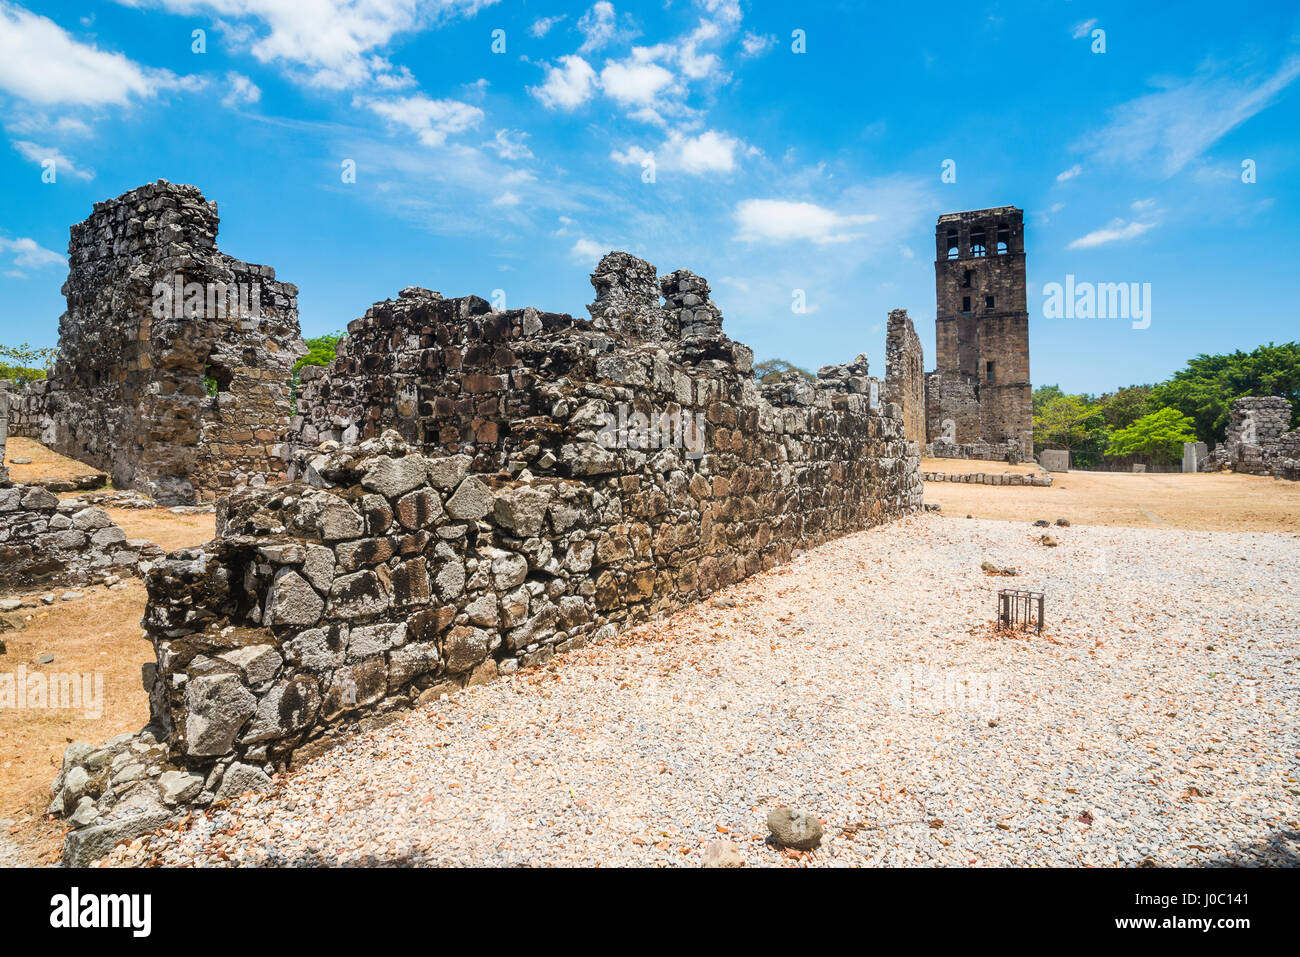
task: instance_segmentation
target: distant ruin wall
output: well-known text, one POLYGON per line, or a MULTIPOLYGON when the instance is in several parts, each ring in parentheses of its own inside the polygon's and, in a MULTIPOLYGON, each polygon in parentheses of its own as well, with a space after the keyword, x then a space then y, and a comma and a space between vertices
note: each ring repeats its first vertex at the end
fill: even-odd
POLYGON ((889 314, 886 335, 886 359, 887 371, 885 389, 885 400, 898 404, 902 410, 905 438, 921 445, 925 444, 927 434, 924 361, 921 343, 906 310, 892 310, 889 314))
POLYGON ((0 381, 0 488, 9 482, 9 474, 5 462, 7 440, 9 432, 10 411, 12 400, 7 381, 0 381))
POLYGON ((354 324, 335 364, 304 388, 302 430, 325 444, 294 451, 291 485, 238 490, 218 506, 218 537, 202 549, 177 552, 152 567, 144 626, 157 654, 151 693, 152 720, 173 761, 201 777, 209 800, 229 774, 244 782, 317 752, 351 729, 430 694, 548 660, 554 654, 670 613, 822 541, 921 510, 919 444, 906 438, 901 408, 892 402, 873 410, 864 362, 834 368, 791 405, 774 404, 759 394, 748 349, 726 338, 703 279, 681 271, 664 278, 665 303, 622 295, 635 279, 653 278, 653 267, 639 260, 598 266, 596 321, 528 310, 493 313, 476 297, 452 300, 415 288, 376 306, 354 324), (330 432, 361 434, 360 445, 335 445, 330 432))
POLYGON ((29 591, 42 586, 74 586, 102 582, 112 577, 136 574, 141 560, 161 557, 162 550, 146 541, 130 540, 104 509, 73 501, 62 501, 46 488, 33 485, 0 485, 0 594, 29 591))
POLYGON ((1209 458, 1209 467, 1251 474, 1272 475, 1282 478, 1294 479, 1300 469, 1300 429, 1288 430, 1292 415, 1291 403, 1283 396, 1249 396, 1236 399, 1231 406, 1224 441, 1209 458))
POLYGON ((274 453, 288 420, 290 370, 304 350, 298 324, 295 286, 275 281, 274 269, 241 262, 216 250, 217 209, 194 187, 158 181, 96 205, 91 217, 71 228, 68 279, 63 288, 68 308, 60 319, 59 354, 48 380, 31 383, 22 395, 23 430, 56 451, 108 471, 117 487, 138 489, 169 505, 211 500, 240 484, 283 477, 284 464, 274 453))

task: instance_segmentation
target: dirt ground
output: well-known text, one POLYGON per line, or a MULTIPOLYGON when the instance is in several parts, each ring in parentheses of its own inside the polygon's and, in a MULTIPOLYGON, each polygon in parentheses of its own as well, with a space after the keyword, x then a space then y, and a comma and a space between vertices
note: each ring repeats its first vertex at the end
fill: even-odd
MULTIPOLYGON (((85 596, 67 603, 59 597, 71 589, 56 587, 8 597, 31 597, 52 593, 57 597, 53 605, 25 608, 8 616, 25 621, 25 629, 2 634, 8 650, 0 665, 8 673, 25 666, 27 674, 89 675, 94 689, 97 676, 102 678, 101 708, 0 709, 0 821, 10 821, 0 839, 11 843, 11 852, 19 861, 57 863, 63 832, 60 824, 44 819, 52 785, 68 743, 80 740, 97 744, 121 733, 137 731, 148 722, 148 705, 141 681, 141 665, 154 659, 151 646, 143 638, 140 623, 145 608, 146 589, 138 578, 119 591, 96 586, 74 589, 85 596), (37 664, 34 659, 49 652, 55 659, 47 664, 37 664)), ((216 523, 213 514, 177 514, 161 509, 108 509, 129 538, 147 539, 168 550, 199 545, 213 537, 216 523)))
POLYGON ((108 508, 107 512, 124 531, 129 539, 143 539, 153 542, 167 551, 198 546, 212 539, 215 534, 215 516, 211 514, 174 514, 165 508, 149 509, 130 509, 108 508))
POLYGON ((21 484, 31 484, 48 479, 68 480, 100 471, 90 466, 52 451, 31 438, 12 436, 7 439, 5 463, 9 469, 11 481, 21 484), (13 464, 13 458, 29 458, 33 460, 28 464, 13 464))
POLYGON ((945 515, 1018 521, 1063 518, 1074 524, 1145 528, 1166 527, 1205 531, 1252 531, 1300 533, 1300 483, 1232 473, 1156 474, 1070 472, 1054 473, 1052 487, 994 486, 953 483, 925 483, 925 502, 940 504, 945 515))
POLYGON ((131 579, 127 588, 116 591, 101 587, 78 589, 85 597, 67 602, 58 599, 67 589, 54 589, 55 604, 24 609, 10 616, 27 619, 24 630, 4 632, 7 653, 2 659, 4 671, 16 672, 23 666, 28 674, 90 675, 92 690, 102 679, 102 695, 94 694, 97 706, 80 708, 0 708, 0 819, 10 820, 9 840, 37 862, 57 861, 63 829, 55 822, 45 821, 45 811, 51 798, 50 787, 58 773, 64 749, 73 741, 82 740, 98 744, 118 734, 137 731, 147 723, 148 706, 141 682, 141 666, 154 655, 139 626, 147 596, 142 581, 131 579), (47 653, 54 655, 50 664, 37 664, 35 659, 47 653))

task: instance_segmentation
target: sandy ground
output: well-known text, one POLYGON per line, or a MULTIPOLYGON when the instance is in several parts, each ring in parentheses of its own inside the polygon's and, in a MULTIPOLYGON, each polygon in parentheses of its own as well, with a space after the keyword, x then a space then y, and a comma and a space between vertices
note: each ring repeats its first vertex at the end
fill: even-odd
POLYGON ((114 521, 121 526, 129 539, 143 539, 151 541, 167 551, 198 546, 212 539, 215 534, 215 517, 212 513, 174 514, 165 508, 145 509, 130 509, 108 508, 108 512, 114 521))
POLYGON ((10 472, 10 480, 16 483, 28 484, 47 479, 70 479, 101 471, 76 460, 56 453, 30 438, 15 436, 10 436, 7 441, 5 459, 10 472), (31 463, 19 465, 12 463, 15 457, 32 459, 31 463))
POLYGON ((1300 531, 1300 483, 1230 473, 1156 474, 1070 472, 1053 474, 1052 487, 990 486, 949 483, 926 483, 925 502, 940 504, 945 515, 1015 521, 1064 518, 1074 524, 1219 531, 1300 531))
MULTIPOLYGON (((28 620, 24 629, 3 634, 9 652, 0 661, 7 672, 25 667, 27 674, 90 676, 92 690, 103 686, 94 708, 83 708, 0 709, 0 819, 10 819, 11 840, 35 860, 57 861, 62 832, 60 824, 46 822, 43 816, 51 798, 49 787, 56 777, 66 745, 79 740, 98 743, 123 732, 135 732, 147 723, 148 706, 141 682, 141 665, 154 659, 151 646, 142 637, 140 625, 146 594, 142 581, 130 580, 127 588, 115 591, 100 587, 79 589, 84 598, 16 612, 12 616, 28 620), (49 664, 37 664, 34 659, 49 652, 55 657, 49 664)), ((57 597, 69 589, 52 590, 57 597)))
MULTIPOLYGON (((101 706, 88 715, 86 709, 0 710, 0 822, 8 848, 0 840, 0 866, 6 857, 44 862, 57 861, 62 833, 60 825, 43 820, 50 789, 67 745, 77 740, 99 743, 121 733, 138 731, 148 720, 148 707, 141 683, 141 665, 154 659, 151 646, 142 637, 141 622, 147 595, 142 581, 133 579, 121 591, 98 587, 76 588, 83 598, 64 602, 59 597, 73 589, 57 587, 9 597, 57 596, 54 605, 26 608, 9 616, 25 621, 24 630, 3 633, 9 651, 0 661, 7 672, 24 665, 29 673, 91 675, 91 681, 103 678, 101 706), (50 664, 36 664, 34 660, 47 652, 55 656, 50 664)), ((216 519, 210 514, 176 514, 160 509, 108 509, 129 538, 149 539, 167 550, 199 545, 213 537, 216 519)))
POLYGON ((279 779, 276 791, 193 816, 185 826, 116 850, 109 863, 209 864, 698 866, 709 841, 733 840, 746 866, 1135 866, 1300 865, 1300 661, 1296 657, 1300 555, 1294 535, 1093 527, 1054 529, 1059 545, 1046 548, 1030 524, 923 515, 828 543, 668 619, 556 660, 552 666, 464 691, 361 736, 279 779), (1047 592, 1048 629, 1043 636, 1001 637, 992 629, 996 590, 1010 583, 1047 592), (792 856, 764 843, 766 814, 785 803, 821 817, 827 834, 816 853, 792 856), (982 560, 1019 567, 1016 579, 985 576, 982 560))

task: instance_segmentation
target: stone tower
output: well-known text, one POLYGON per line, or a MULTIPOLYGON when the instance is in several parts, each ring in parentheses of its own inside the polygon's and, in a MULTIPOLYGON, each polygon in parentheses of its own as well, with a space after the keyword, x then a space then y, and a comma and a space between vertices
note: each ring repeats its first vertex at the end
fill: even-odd
POLYGON ((927 382, 927 425, 929 441, 953 446, 1018 444, 1024 458, 1032 456, 1032 402, 1030 378, 1026 272, 1022 209, 1009 206, 940 215, 936 229, 936 369, 927 382))

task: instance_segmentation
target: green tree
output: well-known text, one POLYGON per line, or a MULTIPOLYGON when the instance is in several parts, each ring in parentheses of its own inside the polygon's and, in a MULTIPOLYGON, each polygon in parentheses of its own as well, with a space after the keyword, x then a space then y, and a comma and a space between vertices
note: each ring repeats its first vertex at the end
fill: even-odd
POLYGON ((336 331, 304 340, 309 352, 297 361, 293 367, 290 384, 291 413, 298 414, 297 401, 300 383, 300 370, 306 366, 316 366, 327 367, 335 358, 337 345, 345 337, 344 333, 336 331))
POLYGON ((1040 387, 1041 396, 1035 394, 1034 435, 1036 449, 1057 448, 1070 450, 1075 461, 1081 465, 1092 464, 1105 448, 1108 433, 1099 407, 1089 396, 1064 394, 1057 386, 1040 387))
POLYGON ((335 357, 337 344, 344 338, 344 334, 338 331, 303 340, 309 350, 308 354, 297 361, 294 367, 295 378, 298 371, 306 365, 328 366, 335 357))
POLYGON ((1136 455, 1149 457, 1161 462, 1171 462, 1181 457, 1184 443, 1196 441, 1195 425, 1192 419, 1173 408, 1166 407, 1142 417, 1128 427, 1117 431, 1113 434, 1105 454, 1109 457, 1136 455))
POLYGON ((807 379, 815 380, 814 374, 785 360, 777 358, 763 361, 755 364, 753 370, 754 377, 765 384, 778 381, 785 372, 795 372, 807 379))
POLYGON ((46 378, 50 365, 57 354, 57 350, 52 348, 34 348, 25 343, 11 348, 0 344, 0 379, 13 380, 20 387, 31 381, 46 378), (4 356, 16 360, 12 363, 3 361, 4 356))
POLYGON ((1223 441, 1230 405, 1241 396, 1284 396, 1292 405, 1292 427, 1300 423, 1300 341, 1279 344, 1268 343, 1248 353, 1239 350, 1229 354, 1197 356, 1169 380, 1153 387, 1151 398, 1153 408, 1173 407, 1194 421, 1197 437, 1206 442, 1223 441))
POLYGON ((1098 401, 1105 425, 1112 430, 1126 428, 1148 413, 1156 410, 1151 404, 1151 394, 1154 388, 1149 385, 1136 385, 1121 388, 1111 393, 1103 394, 1098 401))

